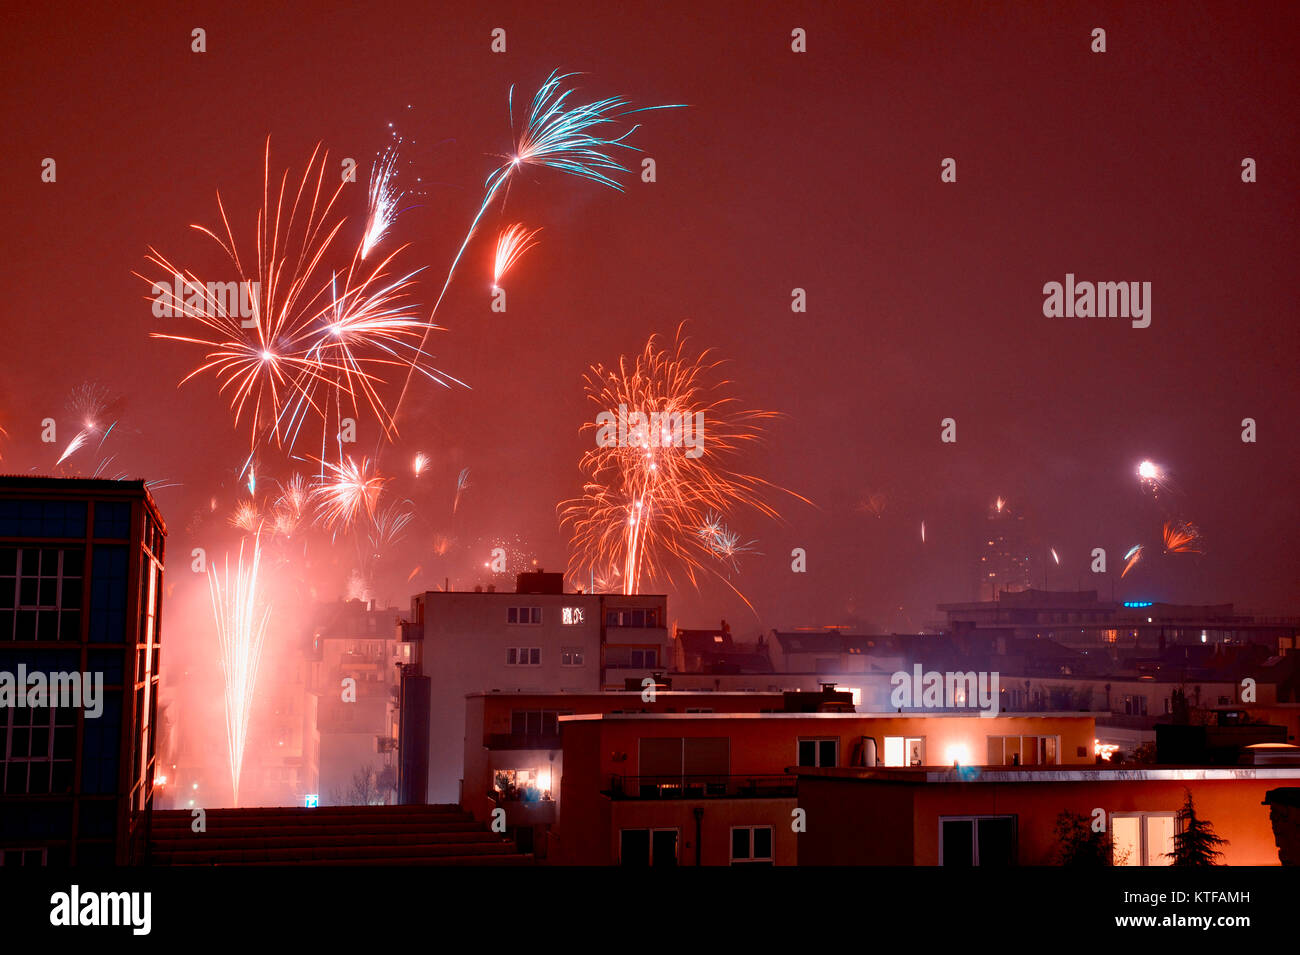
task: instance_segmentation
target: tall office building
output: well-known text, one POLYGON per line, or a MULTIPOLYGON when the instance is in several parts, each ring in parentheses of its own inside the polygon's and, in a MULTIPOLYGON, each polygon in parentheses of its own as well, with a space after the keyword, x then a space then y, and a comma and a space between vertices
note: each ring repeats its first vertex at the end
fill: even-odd
POLYGON ((1031 558, 1023 514, 1013 508, 1000 496, 988 509, 978 561, 977 600, 986 601, 997 599, 998 594, 1004 592, 1021 592, 1031 588, 1031 558))
POLYGON ((0 479, 0 865, 129 864, 143 859, 152 804, 165 526, 143 481, 8 477, 0 479))

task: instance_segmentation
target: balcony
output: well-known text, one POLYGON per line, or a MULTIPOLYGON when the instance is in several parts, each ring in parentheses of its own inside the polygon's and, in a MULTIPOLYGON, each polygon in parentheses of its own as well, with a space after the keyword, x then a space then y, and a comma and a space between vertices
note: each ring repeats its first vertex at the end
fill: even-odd
POLYGON ((490 750, 561 750, 561 738, 559 734, 494 733, 485 735, 485 747, 490 750))
POLYGON ((796 776, 782 775, 712 775, 612 776, 610 788, 605 793, 615 799, 659 799, 744 798, 786 798, 796 796, 796 776))

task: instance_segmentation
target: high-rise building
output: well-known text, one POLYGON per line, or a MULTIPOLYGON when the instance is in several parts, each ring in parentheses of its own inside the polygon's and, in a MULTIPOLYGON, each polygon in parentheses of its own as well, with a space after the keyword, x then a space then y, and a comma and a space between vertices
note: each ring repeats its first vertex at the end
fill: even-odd
POLYGON ((143 481, 7 477, 0 480, 0 864, 130 864, 143 858, 152 807, 165 526, 143 481))
POLYGON ((1031 587, 1031 561, 1023 514, 1013 510, 1003 498, 999 497, 989 508, 981 542, 978 564, 977 600, 996 600, 999 593, 1025 591, 1031 587))

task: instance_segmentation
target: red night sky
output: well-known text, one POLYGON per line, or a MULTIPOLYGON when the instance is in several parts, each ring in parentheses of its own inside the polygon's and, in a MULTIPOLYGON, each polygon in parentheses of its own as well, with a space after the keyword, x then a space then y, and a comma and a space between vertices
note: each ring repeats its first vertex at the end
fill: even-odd
MULTIPOLYGON (((1300 11, 1294 4, 888 4, 552 4, 500 3, 453 14, 430 4, 291 4, 272 12, 226 4, 153 4, 130 10, 37 4, 7 10, 2 35, 5 194, 0 469, 88 474, 94 455, 55 470, 58 449, 40 441, 41 418, 64 420, 69 390, 94 380, 124 400, 110 470, 172 483, 155 494, 169 522, 172 583, 193 546, 234 541, 233 529, 187 530, 214 495, 230 510, 246 444, 211 376, 176 385, 200 361, 201 348, 148 337, 159 328, 140 278, 150 245, 197 268, 219 265, 219 251, 189 224, 218 225, 218 188, 241 238, 251 237, 268 135, 273 169, 300 171, 316 144, 368 166, 393 129, 406 140, 398 186, 424 189, 393 226, 430 302, 512 135, 506 94, 516 84, 516 112, 553 70, 580 71, 580 95, 688 107, 644 114, 630 141, 657 162, 657 183, 626 175, 623 195, 546 169, 528 170, 475 240, 438 316, 434 365, 472 386, 449 391, 416 381, 381 466, 404 468, 416 449, 430 453, 435 487, 378 596, 399 605, 448 576, 469 587, 479 540, 512 538, 552 570, 569 557, 555 505, 580 491, 579 455, 589 446, 582 374, 686 323, 693 345, 717 349, 742 405, 784 412, 744 468, 815 502, 778 501, 784 521, 736 516, 734 529, 757 544, 732 581, 754 600, 757 619, 720 583, 670 591, 670 616, 689 627, 729 618, 737 631, 840 623, 899 631, 924 626, 938 601, 970 599, 980 519, 998 494, 1024 513, 1042 558, 1054 546, 1063 560, 1046 583, 1110 590, 1113 578, 1088 573, 1090 549, 1106 547, 1114 572, 1129 546, 1153 539, 1162 506, 1202 528, 1207 553, 1149 560, 1115 586, 1116 597, 1295 611, 1299 402, 1294 387, 1297 222, 1295 42, 1300 11), (1070 273, 1080 280, 1151 282, 1153 323, 1043 316, 1043 285, 1070 273), (544 229, 512 275, 506 314, 489 310, 491 245, 503 220, 544 229), (1146 457, 1167 467, 1173 485, 1162 503, 1143 495, 1133 470, 1146 457), (427 542, 444 531, 456 537, 460 563, 430 560, 427 542), (449 491, 465 466, 473 484, 452 524, 449 491), (808 573, 791 574, 792 548, 807 548, 808 573), (957 444, 939 442, 943 417, 957 419, 957 444), (190 29, 207 30, 207 53, 190 52, 190 29), (507 29, 507 53, 489 51, 492 28, 507 29), (943 158, 957 159, 957 183, 940 183, 943 158), (1258 161, 1258 183, 1241 182, 1242 158, 1258 161), (1242 418, 1258 421, 1258 443, 1241 442, 1242 418), (885 495, 879 517, 858 507, 872 492, 885 495), (57 183, 40 181, 42 158, 57 159, 57 183), (791 52, 792 28, 807 30, 807 53, 791 52), (1094 27, 1107 30, 1107 52, 1089 51, 1094 27), (807 289, 807 313, 791 312, 794 287, 807 289)), ((365 174, 343 201, 364 208, 365 174)))

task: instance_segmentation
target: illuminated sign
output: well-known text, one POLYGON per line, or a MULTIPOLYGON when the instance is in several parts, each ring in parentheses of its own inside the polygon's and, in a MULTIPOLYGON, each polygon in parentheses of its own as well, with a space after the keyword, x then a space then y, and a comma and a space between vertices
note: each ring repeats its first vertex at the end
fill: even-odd
POLYGON ((1123 606, 1127 608, 1143 608, 1152 606, 1154 602, 1148 601, 1124 601, 1123 606))
POLYGON ((318 794, 307 794, 305 798, 305 808, 318 808, 319 804, 319 798, 318 794))

